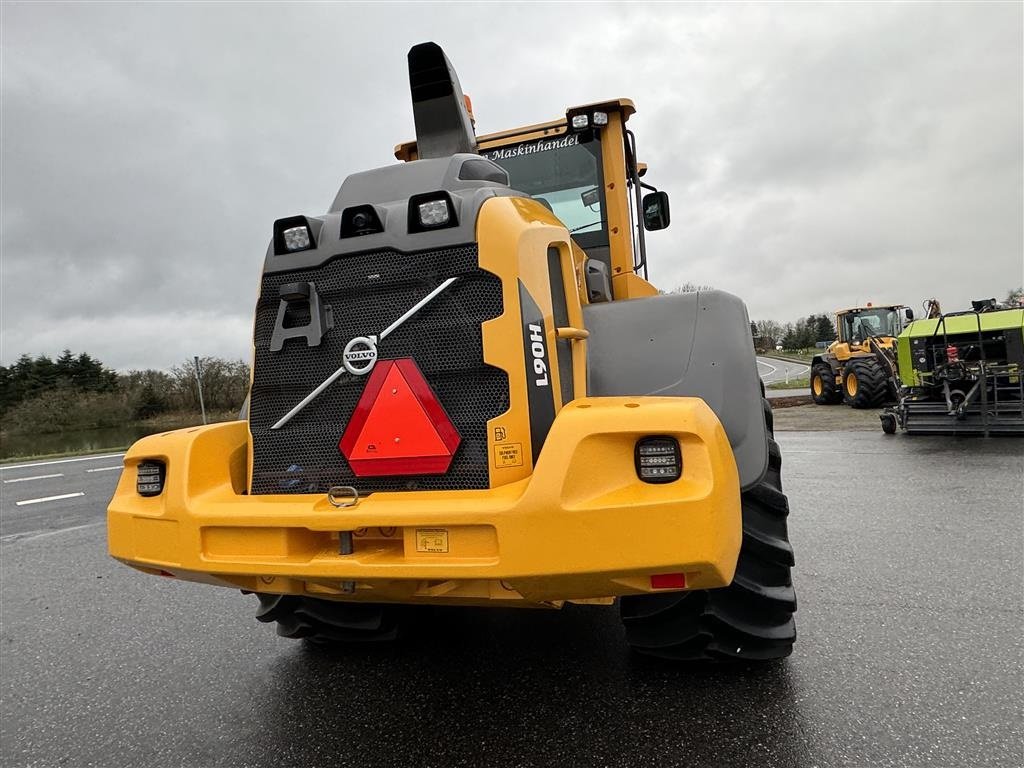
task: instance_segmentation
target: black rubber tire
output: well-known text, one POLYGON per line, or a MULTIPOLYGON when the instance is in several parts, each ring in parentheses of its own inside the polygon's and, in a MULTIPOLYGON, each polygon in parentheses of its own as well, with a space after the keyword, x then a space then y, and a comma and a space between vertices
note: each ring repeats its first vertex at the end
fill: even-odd
POLYGON ((897 430, 897 421, 896 416, 890 413, 885 413, 880 416, 882 429, 883 433, 890 435, 895 434, 897 430))
POLYGON ((852 360, 844 367, 842 379, 842 393, 844 402, 854 408, 859 409, 874 408, 882 406, 887 398, 888 386, 886 374, 876 359, 871 357, 852 360))
POLYGON ((765 418, 769 433, 769 468, 763 480, 741 495, 743 526, 743 537, 734 580, 730 586, 719 589, 627 596, 620 599, 620 610, 629 646, 639 654, 680 661, 768 661, 789 656, 796 637, 793 615, 797 606, 790 573, 794 560, 787 529, 788 501, 781 488, 781 453, 773 437, 771 411, 768 402, 764 399, 765 418))
POLYGON ((842 396, 835 382, 835 376, 830 366, 824 363, 820 363, 812 367, 810 377, 810 387, 812 399, 816 404, 825 405, 833 405, 842 402, 842 396), (816 378, 820 380, 820 393, 815 389, 816 378))
POLYGON ((258 593, 259 605, 256 615, 257 620, 267 623, 277 622, 277 635, 293 639, 304 639, 317 644, 340 643, 374 643, 394 641, 399 635, 400 606, 332 601, 301 596, 258 593))

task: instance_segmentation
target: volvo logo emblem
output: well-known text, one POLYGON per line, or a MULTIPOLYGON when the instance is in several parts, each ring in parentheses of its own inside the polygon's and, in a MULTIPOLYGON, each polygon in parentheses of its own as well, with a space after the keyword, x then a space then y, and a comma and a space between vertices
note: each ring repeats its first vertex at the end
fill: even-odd
POLYGON ((344 349, 343 356, 343 366, 350 373, 357 376, 369 373, 375 365, 378 355, 375 337, 355 337, 348 342, 344 349))

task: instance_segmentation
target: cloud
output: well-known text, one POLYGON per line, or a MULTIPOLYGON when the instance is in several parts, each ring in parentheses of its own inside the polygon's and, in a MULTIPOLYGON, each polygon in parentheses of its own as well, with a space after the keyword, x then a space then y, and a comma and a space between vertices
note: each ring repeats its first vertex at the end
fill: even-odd
POLYGON ((57 354, 63 347, 87 351, 115 368, 169 367, 194 354, 247 358, 258 273, 274 218, 324 211, 347 173, 393 162, 392 145, 413 136, 404 57, 411 44, 430 38, 444 45, 473 101, 481 133, 558 117, 571 104, 627 95, 639 105, 633 125, 651 181, 672 195, 673 226, 650 236, 652 280, 665 288, 684 282, 712 284, 745 297, 753 317, 787 319, 868 300, 915 303, 932 294, 952 308, 1024 283, 1022 260, 1022 8, 1018 4, 710 5, 262 5, 49 5, 3 5, 3 124, 0 358, 6 364, 24 352, 57 354))

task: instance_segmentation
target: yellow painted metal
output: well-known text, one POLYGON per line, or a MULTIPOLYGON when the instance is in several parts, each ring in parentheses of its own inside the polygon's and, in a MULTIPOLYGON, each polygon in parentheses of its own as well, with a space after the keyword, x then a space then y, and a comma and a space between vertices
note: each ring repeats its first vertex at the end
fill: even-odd
POLYGON ((812 385, 813 393, 818 396, 821 396, 823 389, 823 383, 820 375, 816 373, 812 380, 812 385))
POLYGON ((657 295, 659 291, 652 284, 630 271, 617 274, 612 279, 614 296, 616 300, 639 298, 657 295))
POLYGON ((128 451, 120 482, 107 512, 110 554, 130 565, 187 579, 279 593, 341 595, 341 581, 356 581, 358 590, 344 599, 492 603, 497 599, 543 604, 555 600, 596 598, 648 591, 650 573, 685 572, 689 588, 714 588, 731 583, 741 539, 739 479, 731 449, 718 418, 702 400, 691 398, 582 398, 563 408, 556 418, 532 476, 487 491, 377 492, 351 508, 335 509, 324 495, 246 496, 247 424, 231 422, 143 438, 128 451), (656 486, 637 480, 633 456, 636 439, 649 434, 668 434, 680 441, 684 475, 676 482, 656 486), (157 458, 167 463, 167 482, 162 496, 142 498, 135 492, 135 469, 141 460, 157 458), (338 555, 338 531, 357 531, 353 555, 338 555), (431 534, 435 547, 422 546, 419 531, 445 531, 431 534))
POLYGON ((623 116, 616 112, 609 112, 608 125, 602 130, 601 139, 602 169, 605 189, 605 208, 611 260, 611 273, 613 281, 613 292, 619 296, 615 279, 618 275, 634 274, 634 258, 630 220, 630 210, 626 171, 624 124, 623 116))
POLYGON ((855 370, 850 370, 845 377, 845 385, 846 391, 849 397, 852 398, 856 396, 859 388, 859 386, 855 370))
MULTIPOLYGON (((509 410, 487 423, 490 490, 376 493, 348 509, 334 508, 325 495, 247 495, 252 440, 245 421, 221 424, 144 438, 129 449, 120 483, 107 512, 110 554, 144 572, 262 592, 312 595, 327 599, 558 607, 565 600, 608 603, 611 596, 649 592, 652 573, 685 573, 688 589, 715 588, 731 584, 741 540, 740 491, 734 457, 721 423, 704 401, 692 398, 586 398, 587 336, 581 307, 587 302, 583 252, 551 211, 530 198, 498 197, 482 204, 477 221, 480 266, 502 279, 504 314, 482 325, 484 360, 509 375, 509 410), (556 416, 537 463, 533 465, 519 290, 520 281, 543 314, 556 416), (637 479, 634 461, 635 441, 653 433, 677 438, 683 453, 683 477, 667 485, 646 484, 637 479), (146 499, 135 493, 135 468, 143 459, 159 459, 168 465, 164 494, 146 499), (568 325, 558 328, 554 322, 548 252, 554 248, 566 293, 568 325), (570 340, 574 386, 572 402, 562 402, 557 339, 570 340), (341 531, 353 531, 353 554, 339 555, 341 531)), ((633 110, 632 102, 621 100, 587 106, 610 113, 601 138, 615 299, 656 295, 656 288, 634 274, 622 126, 633 110)), ((480 138, 484 149, 566 132, 565 119, 480 138)), ((400 159, 416 159, 414 143, 395 150, 400 159)))

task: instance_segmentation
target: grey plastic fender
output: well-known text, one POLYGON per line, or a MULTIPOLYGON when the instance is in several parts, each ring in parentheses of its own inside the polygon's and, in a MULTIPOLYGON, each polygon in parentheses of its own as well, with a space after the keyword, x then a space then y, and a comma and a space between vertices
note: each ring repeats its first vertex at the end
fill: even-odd
POLYGON ((761 481, 768 467, 768 446, 760 382, 746 307, 738 297, 719 291, 704 291, 588 305, 584 309, 585 325, 590 333, 588 341, 588 394, 592 396, 687 396, 703 398, 722 422, 734 453, 743 490, 761 481))

